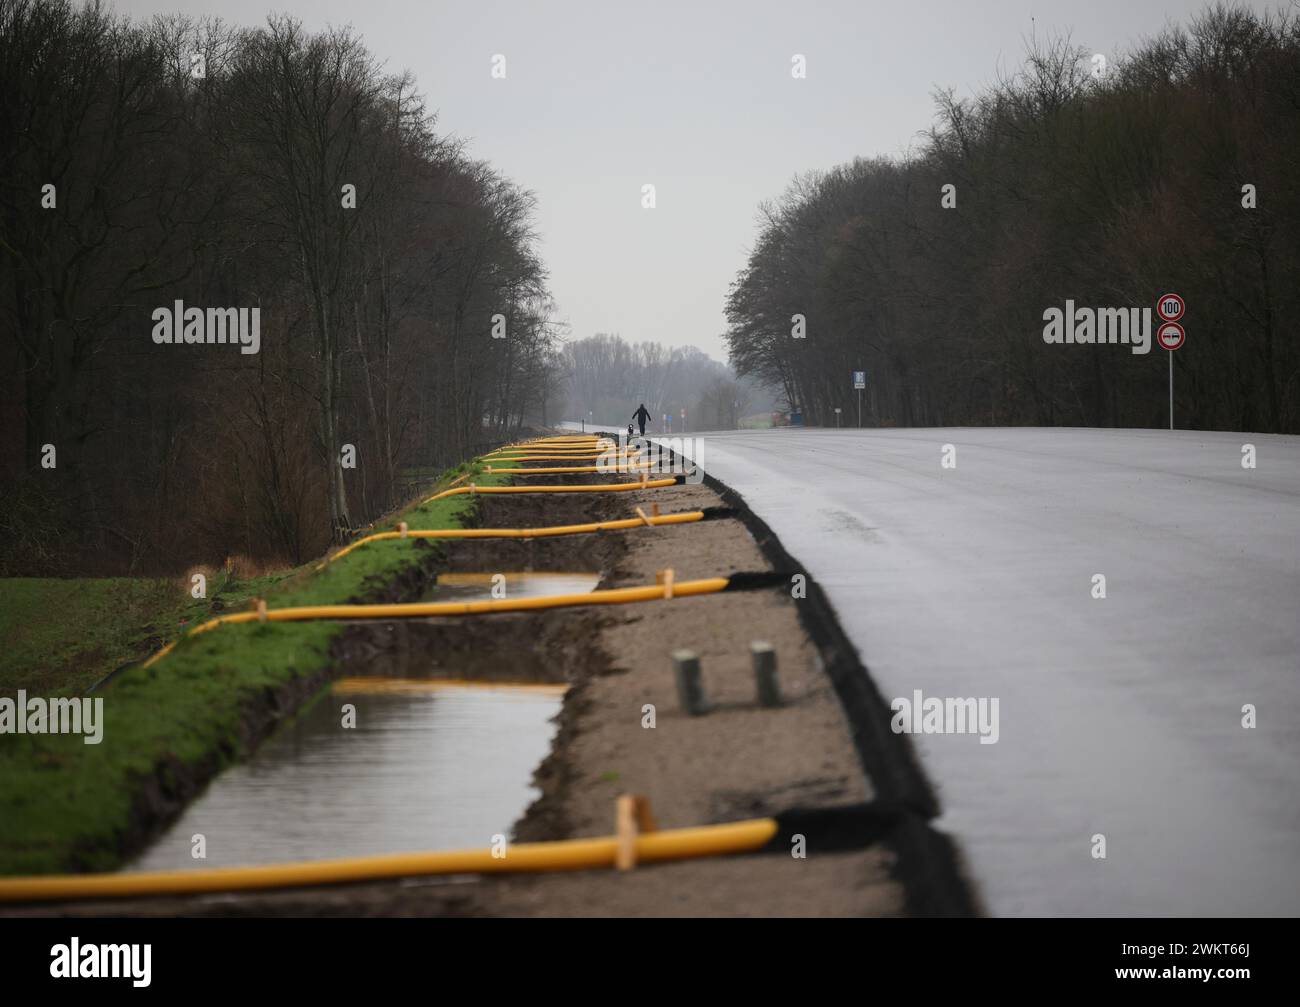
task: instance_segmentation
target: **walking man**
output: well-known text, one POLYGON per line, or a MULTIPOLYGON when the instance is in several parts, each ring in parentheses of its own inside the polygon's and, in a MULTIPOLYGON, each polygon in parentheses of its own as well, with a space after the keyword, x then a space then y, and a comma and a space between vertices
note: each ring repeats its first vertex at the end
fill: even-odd
POLYGON ((640 435, 644 437, 646 424, 649 419, 651 414, 647 411, 643 402, 633 415, 633 419, 637 422, 639 429, 640 435))

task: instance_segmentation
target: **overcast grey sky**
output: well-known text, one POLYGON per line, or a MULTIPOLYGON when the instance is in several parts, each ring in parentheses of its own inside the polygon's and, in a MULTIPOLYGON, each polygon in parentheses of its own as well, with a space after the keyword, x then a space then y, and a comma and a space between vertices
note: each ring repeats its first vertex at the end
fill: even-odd
POLYGON ((780 193, 794 174, 864 156, 902 154, 932 122, 934 88, 950 87, 967 96, 1019 64, 1028 35, 1070 34, 1074 42, 1109 56, 1204 8, 1202 0, 909 0, 620 3, 616 0, 484 0, 423 2, 384 0, 118 0, 117 9, 134 17, 178 10, 244 24, 259 24, 272 9, 298 15, 309 28, 351 23, 392 71, 413 70, 443 131, 471 140, 471 151, 538 195, 542 248, 560 313, 577 339, 602 331, 677 345, 691 344, 725 360, 723 300, 754 239, 756 204, 780 193), (641 186, 656 185, 657 208, 641 209, 641 186), (806 56, 807 79, 791 78, 791 57, 806 56), (506 56, 506 79, 491 77, 493 54, 506 56))

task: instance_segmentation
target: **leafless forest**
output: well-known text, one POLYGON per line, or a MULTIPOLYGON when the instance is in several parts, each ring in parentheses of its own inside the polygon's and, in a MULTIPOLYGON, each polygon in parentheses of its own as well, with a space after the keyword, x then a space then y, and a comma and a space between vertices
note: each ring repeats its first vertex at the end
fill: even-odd
POLYGON ((0 0, 0 252, 0 327, 5 435, 0 451, 0 568, 9 573, 59 572, 76 556, 75 572, 168 570, 231 552, 298 562, 394 505, 418 472, 456 462, 545 409, 556 375, 555 334, 545 272, 534 247, 532 196, 441 135, 410 77, 393 75, 346 29, 314 36, 283 16, 251 29, 173 17, 134 24, 90 5, 0 0), (178 301, 197 306, 261 308, 261 352, 244 355, 237 346, 154 345, 150 312, 178 301), (358 460, 354 469, 339 464, 349 444, 358 460))
POLYGON ((1121 347, 1045 345, 1042 312, 1067 300, 1094 307, 1148 307, 1170 290, 1185 297, 1187 344, 1174 358, 1177 424, 1184 428, 1300 432, 1300 292, 1293 281, 1300 263, 1300 26, 1294 19, 1217 6, 1182 28, 1171 28, 1104 67, 1084 47, 1031 39, 1024 67, 971 100, 939 92, 937 122, 910 158, 859 161, 801 177, 760 213, 761 234, 729 297, 727 338, 737 371, 777 384, 811 423, 834 425, 833 407, 857 408, 850 371, 867 370, 866 421, 883 425, 1025 424, 1145 427, 1166 424, 1167 353, 1157 348, 1140 357, 1121 347), (804 338, 791 338, 795 314, 806 319, 804 338), (941 205, 948 184, 953 206, 941 205))

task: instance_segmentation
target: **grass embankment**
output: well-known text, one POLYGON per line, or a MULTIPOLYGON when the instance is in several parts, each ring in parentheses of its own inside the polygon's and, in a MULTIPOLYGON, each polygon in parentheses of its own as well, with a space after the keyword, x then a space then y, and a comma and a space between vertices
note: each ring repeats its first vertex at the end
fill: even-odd
MULTIPOLYGON (((148 670, 135 666, 122 671, 93 695, 103 696, 103 740, 87 746, 80 735, 0 735, 0 875, 110 869, 119 865, 137 797, 147 785, 169 789, 169 767, 232 763, 244 755, 240 722, 250 702, 301 677, 319 673, 328 666, 330 644, 342 628, 335 622, 227 625, 186 641, 148 670)), ((270 608, 345 602, 378 593, 418 557, 414 541, 382 541, 365 546, 317 573, 314 561, 292 571, 239 582, 220 574, 209 582, 209 598, 194 601, 178 580, 134 579, 60 580, 0 579, 0 629, 5 645, 0 658, 0 696, 15 696, 19 688, 43 697, 78 695, 128 660, 143 658, 152 643, 167 641, 220 612, 244 608, 254 597, 265 597, 270 608)), ((409 508, 394 518, 416 529, 461 527, 477 505, 470 494, 409 508)), ((508 483, 508 476, 481 474, 476 463, 474 481, 482 486, 508 483)), ((444 482, 468 470, 464 467, 446 475, 444 482)))

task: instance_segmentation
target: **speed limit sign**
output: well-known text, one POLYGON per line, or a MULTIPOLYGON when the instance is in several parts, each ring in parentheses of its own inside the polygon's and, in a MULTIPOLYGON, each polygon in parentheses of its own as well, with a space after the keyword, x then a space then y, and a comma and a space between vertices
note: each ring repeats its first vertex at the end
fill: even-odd
POLYGON ((1182 316, 1185 310, 1185 302, 1180 295, 1173 293, 1168 293, 1161 296, 1157 302, 1156 309, 1158 315, 1164 322, 1175 322, 1182 316))

